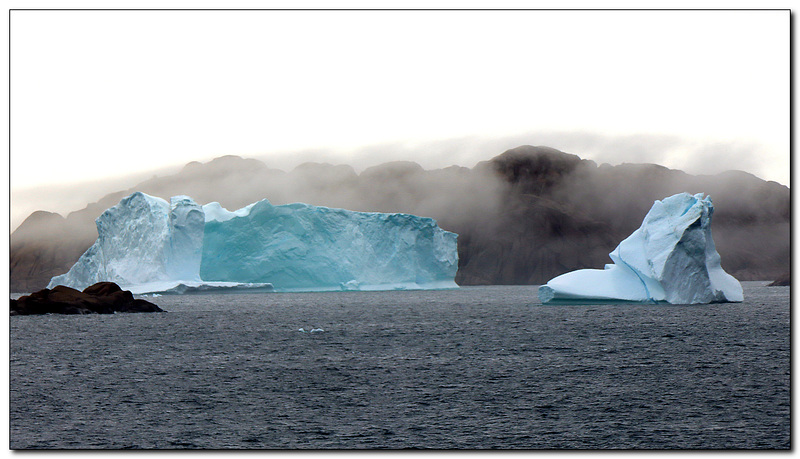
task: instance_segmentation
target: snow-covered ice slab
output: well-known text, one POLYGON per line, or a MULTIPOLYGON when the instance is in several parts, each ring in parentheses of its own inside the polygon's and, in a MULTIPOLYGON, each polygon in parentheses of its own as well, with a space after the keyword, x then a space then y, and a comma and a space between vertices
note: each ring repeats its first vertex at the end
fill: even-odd
POLYGON ((710 197, 698 194, 681 193, 656 202, 643 220, 641 227, 620 243, 609 255, 614 263, 606 265, 604 269, 582 269, 558 276, 539 288, 539 296, 542 302, 578 302, 590 300, 609 301, 625 301, 646 303, 695 304, 743 301, 743 292, 740 282, 721 268, 720 257, 715 248, 710 226, 714 208, 710 197))
POLYGON ((458 264, 456 234, 442 230, 433 219, 398 213, 394 214, 349 211, 299 203, 277 206, 264 199, 231 213, 216 202, 201 206, 186 196, 173 197, 169 202, 137 191, 106 211, 96 221, 99 236, 93 246, 85 252, 66 274, 54 277, 48 286, 65 285, 81 290, 99 281, 111 281, 134 293, 179 293, 244 290, 305 291, 356 290, 437 289, 458 288, 454 280, 458 264))

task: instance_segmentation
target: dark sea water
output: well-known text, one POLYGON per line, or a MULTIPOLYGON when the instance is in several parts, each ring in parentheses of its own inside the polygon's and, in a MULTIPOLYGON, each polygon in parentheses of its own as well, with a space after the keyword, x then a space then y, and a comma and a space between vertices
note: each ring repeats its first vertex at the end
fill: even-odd
POLYGON ((643 305, 540 306, 534 286, 467 287, 452 291, 289 293, 165 296, 152 300, 169 313, 72 316, 10 316, 10 448, 132 448, 359 449, 363 448, 646 449, 790 449, 790 303, 788 287, 765 287, 763 282, 746 282, 744 303, 695 306, 643 305))

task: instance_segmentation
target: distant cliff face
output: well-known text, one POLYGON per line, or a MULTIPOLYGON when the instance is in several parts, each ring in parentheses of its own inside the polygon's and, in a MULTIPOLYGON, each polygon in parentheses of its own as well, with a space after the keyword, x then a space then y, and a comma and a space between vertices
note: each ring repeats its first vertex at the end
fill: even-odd
POLYGON ((37 211, 27 218, 11 236, 10 255, 10 287, 12 292, 33 292, 44 288, 52 277, 64 273, 64 268, 69 269, 86 249, 93 243, 96 237, 96 231, 92 234, 93 224, 91 220, 66 219, 57 214, 47 212, 37 211))
POLYGON ((435 218, 443 229, 458 233, 459 269, 456 279, 459 284, 539 284, 565 272, 581 268, 600 268, 609 261, 608 252, 638 227, 653 201, 681 192, 710 194, 716 207, 711 229, 725 270, 741 280, 773 280, 789 270, 789 188, 776 183, 764 181, 744 172, 729 172, 713 176, 694 176, 652 164, 601 165, 548 147, 523 146, 508 151, 471 169, 457 166, 427 172, 413 162, 393 162, 370 168, 358 174, 349 166, 307 163, 289 172, 271 169, 259 161, 228 156, 203 164, 190 162, 178 175, 149 179, 133 189, 120 191, 65 217, 38 211, 32 215, 11 235, 11 290, 21 292, 42 289, 53 275, 64 274, 97 237, 93 219, 135 190, 164 198, 181 194, 193 196, 199 204, 215 201, 232 210, 267 197, 274 204, 296 202, 361 211, 400 212, 435 218))

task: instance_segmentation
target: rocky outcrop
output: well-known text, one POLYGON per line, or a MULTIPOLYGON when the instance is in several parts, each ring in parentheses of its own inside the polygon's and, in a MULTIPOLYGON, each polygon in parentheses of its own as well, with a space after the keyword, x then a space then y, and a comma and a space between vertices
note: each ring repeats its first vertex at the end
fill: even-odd
POLYGON ((142 312, 164 312, 159 306, 142 299, 135 299, 130 291, 122 290, 117 284, 110 282, 99 282, 81 291, 60 285, 50 289, 44 289, 15 300, 10 299, 10 309, 11 315, 68 314, 111 314, 119 312, 129 313, 142 312))
POLYGON ((791 282, 791 279, 790 272, 786 272, 768 285, 769 286, 790 286, 791 282))
POLYGON ((473 171, 483 177, 494 177, 504 185, 494 211, 486 209, 489 219, 450 229, 459 234, 459 269, 456 280, 460 285, 489 284, 540 284, 546 281, 549 274, 569 271, 571 266, 591 266, 591 262, 604 259, 615 244, 610 225, 602 219, 591 216, 571 203, 555 196, 558 186, 583 167, 596 167, 596 163, 547 147, 522 146, 505 152, 489 161, 479 163, 473 171))

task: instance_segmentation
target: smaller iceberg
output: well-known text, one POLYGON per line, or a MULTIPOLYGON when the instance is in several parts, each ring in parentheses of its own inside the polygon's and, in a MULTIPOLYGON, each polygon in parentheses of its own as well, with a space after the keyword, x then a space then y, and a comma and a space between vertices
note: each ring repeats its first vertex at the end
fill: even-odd
POLYGON ((606 265, 604 269, 582 269, 558 276, 539 288, 539 297, 542 302, 623 301, 642 303, 697 304, 743 301, 743 291, 740 282, 723 270, 712 238, 710 225, 714 208, 709 195, 682 193, 655 202, 640 227, 618 245, 609 255, 614 263, 606 265))

